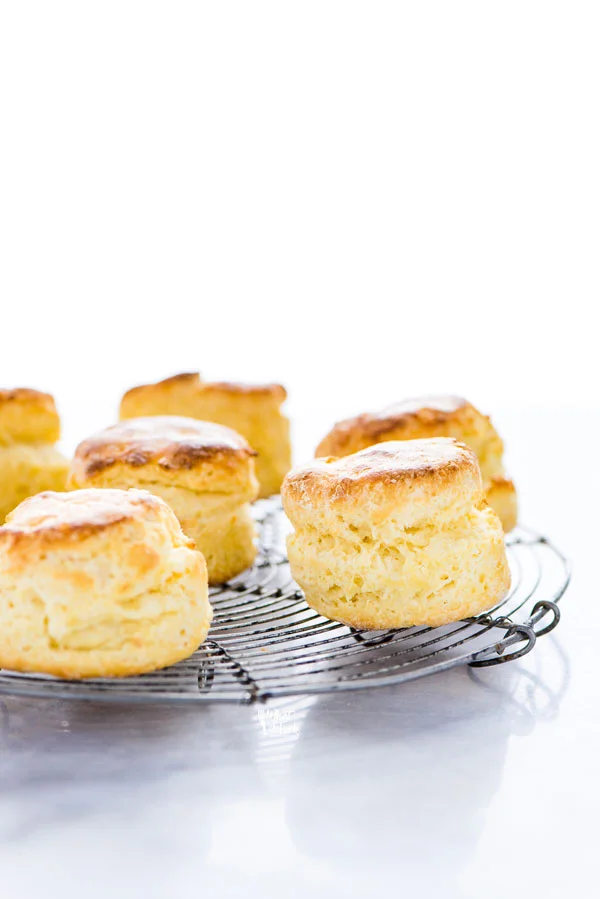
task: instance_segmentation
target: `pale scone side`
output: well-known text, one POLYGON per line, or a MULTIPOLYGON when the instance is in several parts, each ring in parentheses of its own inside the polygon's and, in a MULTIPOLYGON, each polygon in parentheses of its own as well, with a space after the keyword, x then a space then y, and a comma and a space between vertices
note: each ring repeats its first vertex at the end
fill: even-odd
POLYGON ((151 416, 126 420, 86 439, 76 449, 68 482, 69 488, 94 487, 138 487, 147 489, 167 502, 176 514, 186 534, 193 539, 206 560, 210 584, 219 584, 231 579, 249 567, 257 556, 256 529, 249 505, 258 494, 258 485, 254 472, 254 452, 242 436, 219 424, 178 416, 151 416))
POLYGON ((7 524, 0 529, 0 625, 4 637, 0 646, 0 666, 11 669, 42 672, 68 678, 129 675, 163 668, 191 654, 205 638, 212 618, 204 559, 184 535, 171 509, 161 500, 143 491, 86 490, 63 494, 45 493, 27 500, 10 515, 7 524))
POLYGON ((121 420, 153 415, 180 415, 222 424, 242 434, 257 453, 256 472, 260 487, 259 497, 264 498, 279 492, 283 478, 291 466, 290 423, 281 408, 286 398, 286 390, 279 384, 252 385, 224 382, 204 382, 195 374, 182 374, 156 383, 133 388, 124 395, 120 409, 121 420))
POLYGON ((26 498, 44 490, 64 490, 69 463, 55 445, 60 436, 60 421, 53 397, 49 394, 27 388, 0 389, 0 525, 4 522, 6 515, 26 498))
POLYGON ((474 451, 478 458, 488 502, 498 514, 507 533, 515 526, 518 512, 515 485, 505 473, 503 459, 504 445, 489 416, 484 415, 463 397, 441 395, 420 397, 405 400, 374 413, 365 413, 336 423, 316 449, 315 456, 346 456, 382 442, 439 437, 451 437, 464 443, 474 451))
POLYGON ((483 612, 506 596, 510 580, 501 525, 495 513, 485 503, 476 459, 471 450, 444 439, 387 443, 347 458, 346 469, 342 460, 324 459, 291 473, 282 490, 284 506, 295 532, 288 538, 288 552, 293 575, 304 591, 309 604, 326 616, 360 628, 386 628, 444 624, 483 612), (410 450, 419 443, 425 454, 421 468, 394 470, 395 460, 410 450), (430 443, 448 451, 448 461, 427 459, 430 443), (392 460, 389 472, 381 471, 382 457, 392 460))

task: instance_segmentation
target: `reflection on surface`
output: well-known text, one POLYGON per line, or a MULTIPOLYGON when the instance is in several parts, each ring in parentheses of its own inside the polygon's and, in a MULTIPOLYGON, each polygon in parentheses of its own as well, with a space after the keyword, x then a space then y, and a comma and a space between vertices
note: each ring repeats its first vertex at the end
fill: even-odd
POLYGON ((459 864, 463 855, 471 851, 481 827, 481 814, 500 785, 509 736, 513 731, 514 712, 499 693, 489 696, 467 680, 464 671, 453 671, 437 679, 425 679, 404 685, 402 691, 390 692, 384 708, 365 693, 353 699, 353 722, 348 722, 346 698, 325 698, 310 711, 293 755, 286 802, 288 824, 298 846, 308 855, 324 858, 360 858, 367 840, 372 863, 421 867, 429 861, 432 851, 459 864), (320 814, 316 814, 315 797, 320 797, 320 814))
MULTIPOLYGON (((139 834, 147 845, 160 844, 163 849, 182 839, 193 839, 195 858, 207 853, 210 840, 212 798, 208 790, 202 801, 202 814, 185 805, 194 795, 187 794, 183 785, 192 773, 200 779, 198 794, 203 793, 202 777, 217 763, 224 775, 220 778, 221 798, 226 798, 229 786, 236 794, 240 778, 226 776, 227 769, 252 758, 255 734, 237 708, 203 708, 133 705, 116 705, 67 701, 50 703, 35 699, 5 699, 6 713, 0 743, 2 762, 0 769, 0 840, 33 842, 38 836, 51 839, 59 828, 105 828, 110 839, 110 827, 124 828, 129 834, 139 834)), ((244 790, 258 786, 250 765, 244 776, 244 790)))
POLYGON ((270 771, 274 772, 276 768, 285 771, 285 765, 289 760, 294 746, 299 736, 309 709, 319 701, 315 696, 278 700, 257 707, 255 715, 255 723, 259 732, 257 743, 256 758, 260 764, 268 766, 270 771))
POLYGON ((253 875, 267 888, 280 886, 283 873, 297 867, 300 873, 284 894, 297 895, 317 883, 347 895, 360 884, 366 890, 402 875, 453 896, 458 871, 477 845, 490 801, 501 784, 510 738, 521 738, 556 714, 568 685, 568 665, 558 643, 548 641, 521 666, 512 664, 488 671, 455 670, 393 688, 281 700, 260 706, 222 706, 202 707, 123 705, 7 698, 0 702, 0 863, 4 874, 18 876, 22 895, 38 895, 43 885, 63 882, 64 872, 85 882, 90 865, 105 861, 103 877, 85 888, 88 899, 131 884, 147 888, 150 895, 177 897, 177 885, 201 874, 206 888, 237 871, 241 880, 253 875), (41 861, 23 871, 24 857, 41 861))
POLYGON ((569 683, 568 660, 555 640, 552 653, 538 671, 515 665, 469 675, 463 668, 410 683, 375 697, 369 690, 351 697, 340 694, 322 698, 309 710, 292 754, 286 797, 286 821, 298 848, 308 856, 331 862, 355 860, 360 870, 371 866, 381 880, 401 871, 431 888, 446 889, 476 846, 489 803, 501 784, 509 738, 528 734, 538 724, 556 715, 569 683), (368 844, 370 857, 366 862, 363 851, 368 844))
POLYGON ((555 637, 549 637, 546 642, 553 649, 553 653, 548 657, 538 654, 529 660, 529 668, 518 667, 519 677, 512 680, 512 691, 500 680, 487 676, 482 676, 482 669, 466 668, 470 678, 484 690, 490 693, 501 693, 506 700, 511 702, 521 718, 523 732, 528 732, 537 722, 554 720, 559 714, 560 704, 567 692, 570 684, 570 666, 568 657, 555 637))

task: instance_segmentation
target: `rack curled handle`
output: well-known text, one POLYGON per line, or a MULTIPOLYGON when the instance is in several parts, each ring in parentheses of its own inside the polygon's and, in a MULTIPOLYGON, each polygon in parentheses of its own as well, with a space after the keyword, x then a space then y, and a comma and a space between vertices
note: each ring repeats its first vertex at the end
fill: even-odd
POLYGON ((552 614, 552 618, 546 626, 536 632, 537 637, 543 636, 551 632, 559 623, 561 616, 560 610, 558 606, 555 602, 548 600, 541 600, 536 603, 529 620, 533 624, 540 620, 550 611, 552 614))
POLYGON ((531 626, 523 624, 512 624, 507 630, 503 640, 496 644, 495 648, 497 655, 491 658, 476 658, 469 663, 471 667, 489 667, 512 661, 522 657, 531 651, 535 645, 537 637, 536 633, 531 626), (523 646, 508 653, 504 653, 508 647, 522 642, 525 641, 523 646))

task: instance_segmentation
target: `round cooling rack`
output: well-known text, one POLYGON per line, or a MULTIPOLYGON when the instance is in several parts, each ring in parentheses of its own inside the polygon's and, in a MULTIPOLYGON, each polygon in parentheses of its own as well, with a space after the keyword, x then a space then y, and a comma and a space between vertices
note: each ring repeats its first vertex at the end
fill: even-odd
POLYGON ((561 619, 558 604, 570 581, 570 563, 548 539, 526 528, 517 528, 506 539, 512 578, 510 595, 486 614, 439 628, 419 627, 387 631, 358 631, 320 616, 307 605, 300 590, 291 579, 284 548, 285 521, 278 499, 257 503, 261 549, 255 566, 224 586, 210 589, 215 616, 207 641, 188 659, 162 671, 120 679, 61 680, 46 676, 0 671, 0 693, 38 697, 137 702, 250 703, 275 697, 335 692, 396 684, 464 663, 476 667, 498 665, 521 657, 533 649, 537 639, 553 630, 561 619))

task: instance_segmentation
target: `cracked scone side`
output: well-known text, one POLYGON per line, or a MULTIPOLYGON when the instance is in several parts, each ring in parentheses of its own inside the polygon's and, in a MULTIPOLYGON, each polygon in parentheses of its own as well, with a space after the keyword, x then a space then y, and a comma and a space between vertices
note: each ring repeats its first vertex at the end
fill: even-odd
POLYGON ((289 474, 282 491, 284 508, 295 530, 287 542, 292 575, 304 591, 308 604, 327 617, 358 628, 372 629, 408 627, 415 625, 439 626, 486 611, 507 594, 510 578, 500 520, 484 500, 480 473, 474 452, 450 438, 383 443, 347 457, 320 459, 289 474))
POLYGON ((55 445, 60 436, 60 420, 53 397, 49 394, 28 388, 0 389, 0 525, 4 522, 5 516, 21 502, 28 497, 45 490, 64 490, 69 463, 55 445))
POLYGON ((156 415, 176 415, 214 422, 231 428, 243 436, 257 453, 256 473, 260 486, 259 498, 265 498, 279 492, 283 478, 291 466, 290 422, 281 409, 287 395, 285 388, 278 384, 265 384, 255 385, 225 382, 206 382, 201 380, 198 374, 184 373, 153 384, 142 385, 129 390, 122 399, 119 418, 128 419, 156 415))
POLYGON ((515 485, 505 472, 503 457, 504 445, 489 416, 483 414, 463 397, 440 395, 408 399, 374 413, 365 413, 336 423, 316 449, 316 457, 350 455, 370 446, 385 442, 440 437, 451 437, 468 445, 478 457, 487 501, 501 519, 505 533, 513 529, 517 522, 518 506, 515 485))
POLYGON ((193 539, 206 559, 210 584, 223 583, 250 567, 256 556, 256 530, 249 503, 257 497, 258 489, 254 468, 254 452, 242 436, 222 425, 176 416, 155 416, 127 420, 99 432, 81 443, 75 453, 68 481, 68 488, 97 487, 141 487, 164 499, 174 511, 185 533, 193 539))
POLYGON ((204 641, 212 618, 204 559, 183 533, 171 509, 160 499, 140 490, 89 490, 62 494, 47 492, 25 501, 8 517, 7 524, 0 529, 0 625, 3 637, 0 647, 0 666, 15 670, 46 673, 65 678, 120 676, 143 673, 167 666, 190 655, 204 641))

